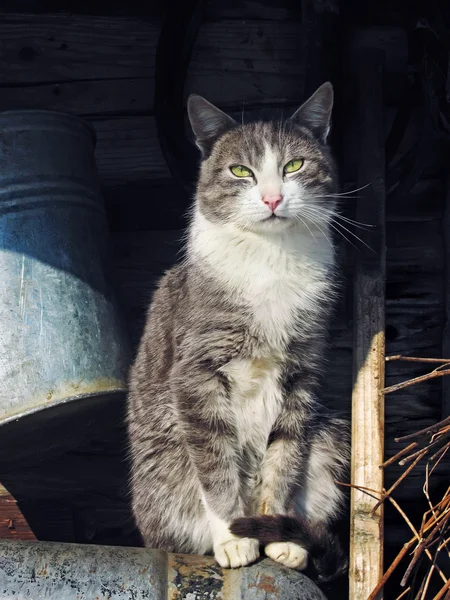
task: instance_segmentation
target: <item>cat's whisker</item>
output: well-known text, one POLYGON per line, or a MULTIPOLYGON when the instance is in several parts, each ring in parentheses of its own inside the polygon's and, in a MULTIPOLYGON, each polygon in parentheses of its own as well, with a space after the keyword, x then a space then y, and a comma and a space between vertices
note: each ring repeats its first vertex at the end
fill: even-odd
POLYGON ((313 232, 308 225, 306 221, 301 218, 300 215, 296 215, 296 218, 306 227, 317 244, 318 242, 318 241, 313 232))
POLYGON ((365 185, 360 187, 353 190, 348 190, 344 192, 336 192, 335 194, 331 194, 328 196, 339 197, 343 197, 348 196, 355 193, 363 190, 372 185, 372 183, 369 183, 365 185))
MULTIPOLYGON (((338 226, 344 229, 348 234, 352 236, 372 252, 375 252, 371 246, 370 246, 363 240, 353 232, 346 227, 341 223, 337 222, 339 221, 334 221, 334 225, 338 226)), ((341 233, 343 236, 342 232, 341 233)))
POLYGON ((354 200, 360 199, 363 197, 361 196, 347 196, 343 197, 339 195, 333 194, 324 194, 322 195, 314 195, 309 197, 312 199, 324 199, 331 198, 335 200, 337 201, 335 202, 341 202, 356 199, 354 200))
MULTIPOLYGON (((327 235, 319 222, 311 217, 312 216, 305 215, 307 219, 309 219, 312 224, 316 226, 330 245, 333 248, 333 244, 329 236, 327 235)), ((325 224, 325 221, 323 221, 322 224, 325 224)))
POLYGON ((359 222, 344 216, 336 212, 335 217, 335 218, 343 221, 350 225, 354 226, 354 227, 368 231, 369 231, 375 227, 374 225, 359 222))
POLYGON ((308 205, 301 207, 301 210, 305 212, 309 212, 310 214, 315 215, 320 222, 327 223, 336 215, 335 211, 324 209, 320 209, 320 210, 316 207, 308 205))
MULTIPOLYGON (((342 223, 340 223, 338 219, 341 215, 339 215, 335 212, 331 213, 331 211, 328 212, 330 221, 329 222, 330 226, 336 231, 353 246, 356 247, 343 233, 337 226, 341 228, 356 239, 370 250, 373 251, 373 249, 363 240, 353 232, 349 229, 342 223)), ((318 216, 325 211, 321 211, 316 207, 307 206, 309 207, 305 207, 305 211, 310 211, 311 214, 318 216)))
MULTIPOLYGON (((343 232, 339 230, 333 222, 332 219, 326 221, 328 226, 332 228, 344 239, 356 249, 358 250, 358 248, 352 242, 352 241, 347 238, 343 232)), ((311 221, 313 219, 312 218, 311 214, 317 216, 318 213, 311 212, 309 217, 311 221)), ((307 209, 305 209, 305 213, 307 213, 307 209)), ((322 222, 325 220, 321 218, 322 222)), ((317 222, 316 225, 318 226, 317 222)))

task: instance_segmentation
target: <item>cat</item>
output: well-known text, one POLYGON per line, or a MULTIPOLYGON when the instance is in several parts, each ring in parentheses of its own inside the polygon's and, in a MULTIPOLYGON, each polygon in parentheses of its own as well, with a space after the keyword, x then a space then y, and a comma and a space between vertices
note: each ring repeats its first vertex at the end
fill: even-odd
POLYGON ((259 557, 262 542, 266 556, 290 568, 305 569, 310 555, 323 581, 346 568, 343 552, 330 527, 342 508, 343 492, 335 482, 347 468, 349 443, 346 423, 327 414, 316 397, 322 367, 328 322, 336 294, 335 251, 330 233, 336 207, 337 175, 328 144, 333 98, 332 84, 324 83, 287 121, 240 124, 197 94, 188 98, 188 115, 202 158, 187 240, 186 258, 163 276, 152 300, 138 353, 131 370, 128 408, 133 512, 145 545, 172 552, 212 554, 223 568, 247 566, 259 557))

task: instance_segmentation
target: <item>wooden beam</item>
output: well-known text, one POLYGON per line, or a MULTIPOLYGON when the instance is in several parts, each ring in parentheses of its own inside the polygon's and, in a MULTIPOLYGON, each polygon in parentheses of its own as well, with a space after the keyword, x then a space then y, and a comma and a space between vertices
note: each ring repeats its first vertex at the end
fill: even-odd
MULTIPOLYGON (((370 244, 373 250, 363 249, 357 255, 354 287, 354 382, 352 400, 352 484, 372 489, 379 493, 383 488, 383 473, 379 466, 383 461, 384 451, 384 399, 381 392, 384 386, 385 340, 385 179, 383 126, 383 69, 384 55, 383 51, 364 48, 358 51, 357 76, 358 83, 357 108, 358 129, 360 137, 359 157, 357 167, 358 187, 367 186, 362 191, 357 210, 357 221, 376 225, 378 234, 370 236, 370 244)), ((372 509, 376 500, 365 493, 352 488, 351 497, 350 600, 366 600, 382 576, 383 568, 383 514, 382 507, 372 516, 372 509)))

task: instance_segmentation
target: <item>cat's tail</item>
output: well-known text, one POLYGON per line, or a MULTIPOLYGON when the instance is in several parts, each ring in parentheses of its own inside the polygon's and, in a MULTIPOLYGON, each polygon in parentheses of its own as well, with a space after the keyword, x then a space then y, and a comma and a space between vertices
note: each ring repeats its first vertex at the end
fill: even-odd
POLYGON ((323 525, 312 526, 306 520, 282 515, 263 515, 259 516, 239 518, 233 521, 229 529, 235 536, 257 539, 263 545, 278 542, 294 542, 306 550, 310 557, 312 565, 312 577, 320 583, 328 582, 345 573, 348 565, 346 556, 336 534, 323 525))

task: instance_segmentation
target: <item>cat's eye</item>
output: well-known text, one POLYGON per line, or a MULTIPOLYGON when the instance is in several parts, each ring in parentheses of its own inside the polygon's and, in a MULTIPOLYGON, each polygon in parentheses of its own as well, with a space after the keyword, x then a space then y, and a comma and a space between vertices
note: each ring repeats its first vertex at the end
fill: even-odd
POLYGON ((242 165, 235 165, 230 167, 231 172, 237 177, 251 177, 253 176, 253 172, 248 168, 242 165))
POLYGON ((284 167, 284 173, 286 174, 293 173, 298 171, 302 168, 303 164, 303 160, 301 159, 296 159, 288 162, 284 167))

